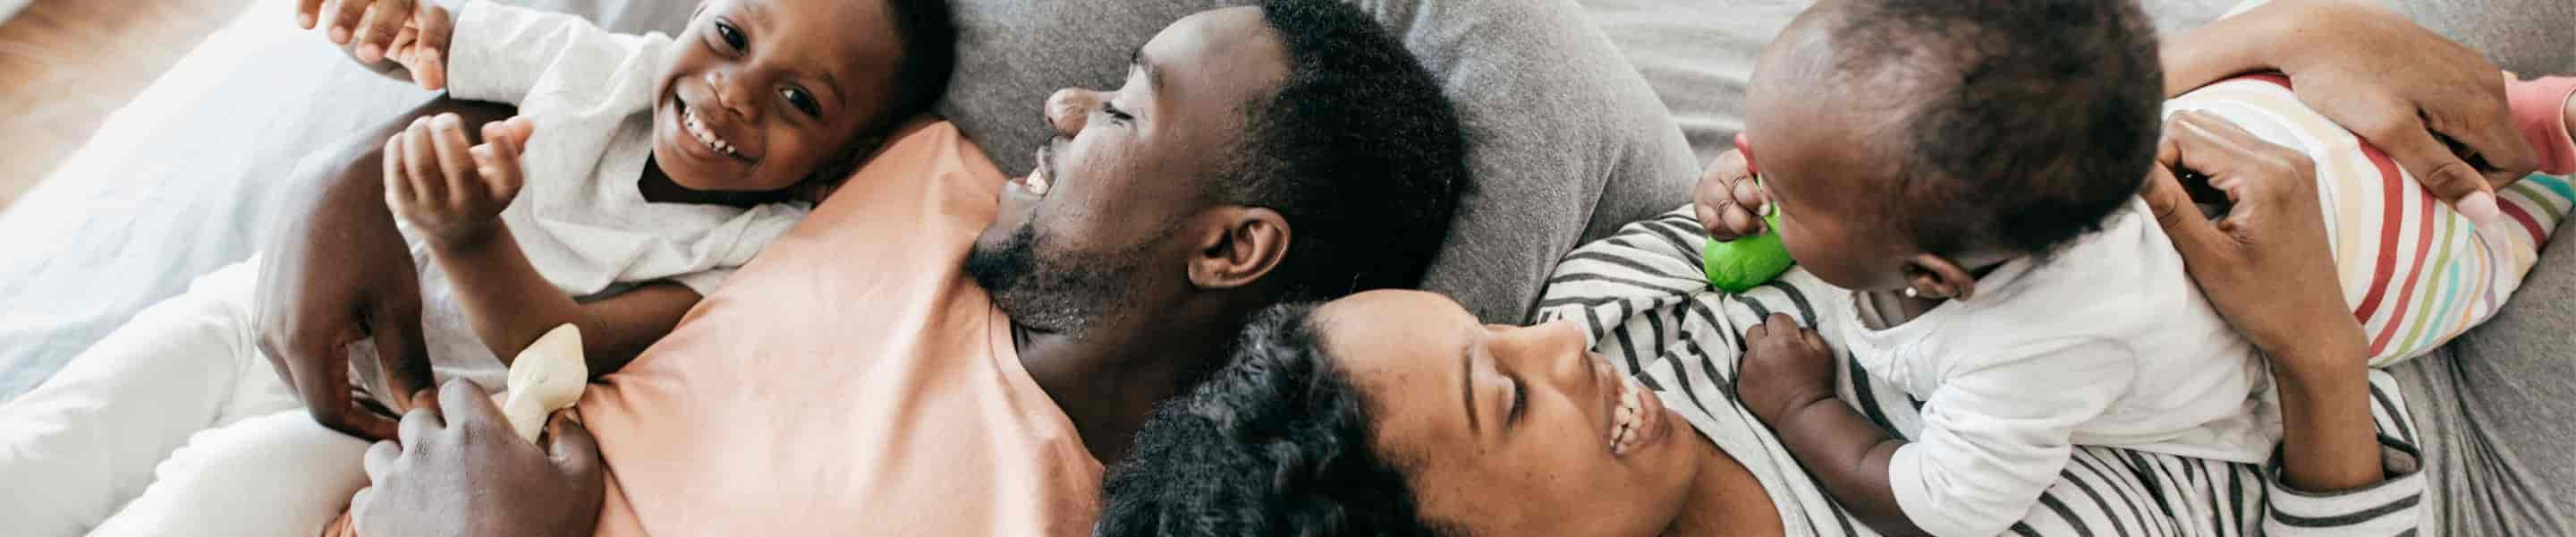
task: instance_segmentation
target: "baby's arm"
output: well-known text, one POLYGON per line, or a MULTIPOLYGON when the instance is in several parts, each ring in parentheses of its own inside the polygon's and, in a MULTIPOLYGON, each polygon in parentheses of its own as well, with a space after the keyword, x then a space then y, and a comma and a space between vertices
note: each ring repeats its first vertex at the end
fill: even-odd
POLYGON ((1912 443, 1891 437, 1832 394, 1832 355, 1820 339, 1781 318, 1762 329, 1748 331, 1740 394, 1757 417, 1772 427, 1782 443, 1836 500, 1873 528, 1887 534, 1995 535, 2020 519, 2056 479, 2074 450, 2070 440, 2076 426, 2102 413, 2124 392, 2135 372, 2123 349, 2084 341, 2052 342, 1995 351, 2015 358, 1985 361, 1944 381, 1925 404, 1922 429, 1912 443))
POLYGON ((680 317, 701 298, 695 290, 673 283, 656 282, 589 304, 578 303, 538 273, 499 216, 524 184, 518 159, 531 130, 524 118, 494 123, 483 128, 485 144, 469 148, 462 123, 450 114, 419 122, 389 143, 386 149, 387 203, 397 215, 421 231, 435 260, 445 272, 478 338, 506 363, 552 328, 569 323, 579 327, 591 376, 615 371, 676 325, 680 317))

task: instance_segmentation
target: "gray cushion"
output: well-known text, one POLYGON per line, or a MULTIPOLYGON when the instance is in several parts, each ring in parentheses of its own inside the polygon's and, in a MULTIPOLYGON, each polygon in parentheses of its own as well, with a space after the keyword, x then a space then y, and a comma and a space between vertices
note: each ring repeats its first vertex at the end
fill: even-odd
MULTIPOLYGON (((1450 294, 1488 322, 1521 322, 1555 260, 1574 245, 1683 202, 1698 167, 1660 103, 1606 37, 1568 0, 1355 0, 1401 34, 1457 102, 1473 142, 1473 183, 1464 191, 1450 239, 1426 277, 1425 288, 1450 294)), ((1040 102, 1055 89, 1068 86, 1109 87, 1115 84, 1131 51, 1174 20, 1191 13, 1243 2, 1199 0, 954 0, 961 28, 960 67, 940 111, 992 154, 1006 174, 1025 174, 1031 162, 1026 156, 1049 135, 1039 118, 1040 102)))

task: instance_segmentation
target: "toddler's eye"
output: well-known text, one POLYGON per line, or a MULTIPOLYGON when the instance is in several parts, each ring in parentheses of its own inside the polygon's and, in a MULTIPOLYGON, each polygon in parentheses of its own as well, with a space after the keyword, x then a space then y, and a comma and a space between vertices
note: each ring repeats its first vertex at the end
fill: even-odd
POLYGON ((728 23, 721 21, 716 21, 715 26, 719 38, 731 48, 738 51, 747 47, 747 40, 739 29, 728 23))
POLYGON ((808 115, 820 118, 819 105, 811 94, 800 88, 789 87, 780 89, 780 94, 791 106, 808 115))

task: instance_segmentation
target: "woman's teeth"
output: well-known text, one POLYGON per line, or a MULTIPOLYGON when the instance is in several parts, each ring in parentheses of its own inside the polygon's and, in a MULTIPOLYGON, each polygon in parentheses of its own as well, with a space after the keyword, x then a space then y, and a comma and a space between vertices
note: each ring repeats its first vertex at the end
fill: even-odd
POLYGON ((1637 435, 1645 424, 1642 414, 1646 409, 1642 398, 1647 396, 1644 391, 1632 382, 1622 377, 1617 383, 1618 395, 1612 418, 1608 440, 1612 456, 1622 456, 1629 450, 1634 448, 1638 439, 1637 435))
POLYGON ((685 113, 684 123, 687 132, 697 140, 723 155, 739 158, 742 156, 738 149, 706 127, 694 108, 685 113))

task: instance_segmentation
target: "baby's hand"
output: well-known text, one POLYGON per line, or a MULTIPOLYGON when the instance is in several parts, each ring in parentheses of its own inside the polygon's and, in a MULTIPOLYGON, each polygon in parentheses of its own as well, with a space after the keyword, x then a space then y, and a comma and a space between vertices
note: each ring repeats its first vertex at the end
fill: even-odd
POLYGON ((1741 149, 1722 154, 1708 166, 1695 189, 1694 206, 1695 215, 1714 240, 1728 241, 1765 232, 1765 225, 1759 214, 1768 200, 1753 178, 1752 165, 1741 149))
POLYGON ((1762 324, 1748 329, 1743 334, 1747 350, 1741 360, 1737 387, 1740 400, 1762 421, 1775 424, 1779 418, 1808 404, 1834 399, 1832 354, 1830 348, 1816 331, 1801 328, 1790 315, 1774 313, 1762 324))
POLYGON ((511 203, 524 183, 518 159, 533 128, 526 118, 515 118, 483 126, 484 144, 470 147, 460 117, 451 113, 415 121, 408 129, 389 140, 383 151, 386 203, 395 215, 423 232, 434 246, 447 247, 477 244, 489 238, 501 224, 499 214, 511 203))
MULTIPOLYGON (((338 0, 333 2, 329 32, 330 39, 361 64, 393 78, 411 81, 428 90, 445 90, 445 64, 453 31, 453 20, 447 9, 430 0, 338 0)), ((298 12, 300 26, 309 29, 314 27, 325 0, 300 0, 298 12)))

